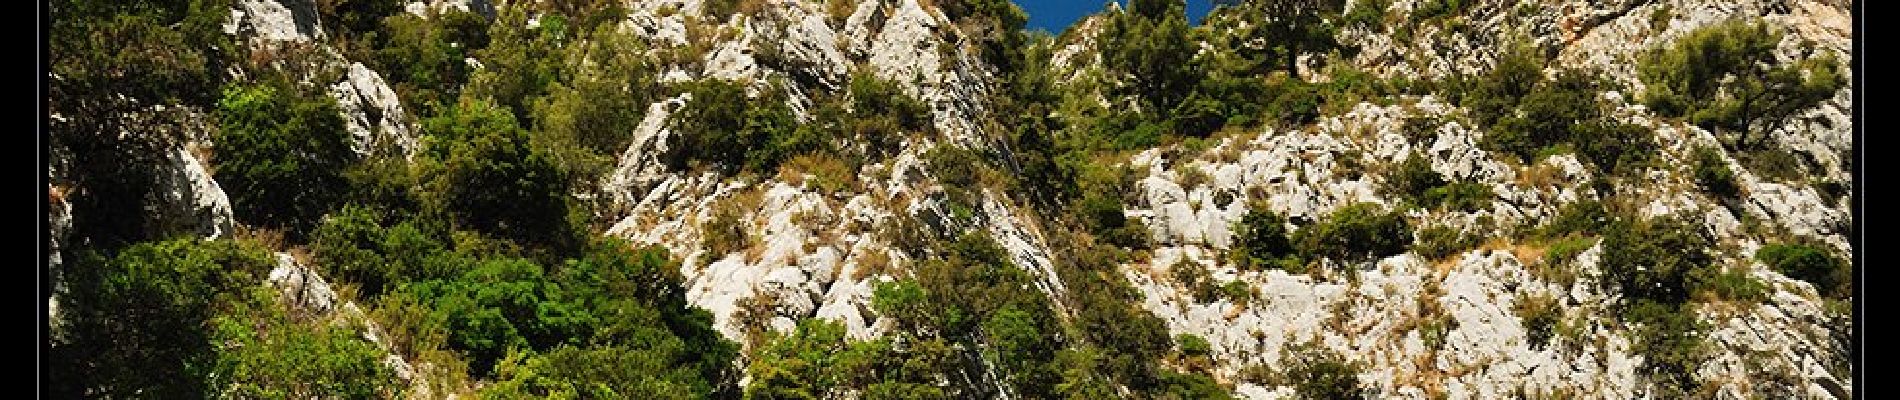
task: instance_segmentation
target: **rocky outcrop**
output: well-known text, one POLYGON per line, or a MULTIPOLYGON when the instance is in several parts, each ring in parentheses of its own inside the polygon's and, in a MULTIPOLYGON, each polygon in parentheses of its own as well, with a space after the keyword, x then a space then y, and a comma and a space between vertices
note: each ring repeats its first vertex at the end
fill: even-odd
MULTIPOLYGON (((241 0, 236 2, 231 16, 224 28, 226 32, 242 39, 249 49, 279 51, 286 48, 309 48, 314 51, 289 52, 301 55, 299 59, 281 61, 304 63, 309 70, 334 69, 341 72, 342 80, 333 83, 303 82, 314 87, 324 88, 337 103, 340 114, 353 138, 352 147, 358 154, 367 155, 380 149, 387 149, 406 156, 415 152, 417 138, 411 127, 411 120, 394 91, 377 72, 358 62, 352 62, 324 42, 326 38, 313 3, 306 0, 241 0)), ((488 4, 483 0, 470 0, 465 3, 455 2, 463 8, 488 4)))
POLYGON ((396 94, 378 74, 361 63, 350 63, 343 80, 330 86, 330 95, 337 100, 338 107, 344 117, 345 127, 353 136, 352 149, 360 154, 369 154, 379 147, 405 155, 414 154, 418 147, 416 135, 410 129, 407 114, 396 94))
MULTIPOLYGON (((300 313, 359 332, 363 339, 375 345, 384 353, 383 364, 395 372, 398 379, 409 386, 406 398, 426 399, 439 397, 434 395, 437 388, 431 385, 427 373, 435 367, 427 363, 413 364, 401 356, 392 343, 386 340, 387 335, 355 302, 342 299, 327 281, 313 267, 306 265, 289 253, 279 252, 275 254, 278 263, 268 274, 264 283, 277 291, 280 301, 300 313)), ((457 398, 454 393, 446 393, 446 398, 457 398)))
POLYGON ((200 237, 217 238, 233 233, 235 223, 229 198, 214 179, 202 160, 187 147, 181 146, 171 151, 158 168, 157 181, 154 187, 153 218, 159 232, 183 231, 193 233, 200 237))

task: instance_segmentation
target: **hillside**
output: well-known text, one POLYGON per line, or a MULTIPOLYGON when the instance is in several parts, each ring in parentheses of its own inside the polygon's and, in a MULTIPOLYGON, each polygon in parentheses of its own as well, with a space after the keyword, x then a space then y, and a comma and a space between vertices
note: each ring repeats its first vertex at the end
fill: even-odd
POLYGON ((47 397, 712 398, 1853 398, 1853 228, 1852 14, 1844 1, 1708 1, 1278 0, 1231 2, 1190 26, 1180 3, 1158 0, 1112 5, 1054 36, 1025 32, 1023 12, 1005 0, 196 0, 186 2, 62 0, 51 3, 47 182, 49 349, 42 368, 47 397))

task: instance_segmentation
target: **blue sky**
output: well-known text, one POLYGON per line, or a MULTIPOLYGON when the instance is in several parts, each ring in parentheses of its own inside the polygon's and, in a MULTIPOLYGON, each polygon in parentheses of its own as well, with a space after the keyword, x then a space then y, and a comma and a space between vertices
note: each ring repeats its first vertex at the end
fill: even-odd
MULTIPOLYGON (((1028 30, 1042 29, 1057 35, 1075 21, 1087 15, 1104 9, 1109 0, 1014 0, 1029 15, 1028 30)), ((1187 0, 1187 10, 1191 21, 1196 22, 1212 8, 1212 0, 1187 0)))

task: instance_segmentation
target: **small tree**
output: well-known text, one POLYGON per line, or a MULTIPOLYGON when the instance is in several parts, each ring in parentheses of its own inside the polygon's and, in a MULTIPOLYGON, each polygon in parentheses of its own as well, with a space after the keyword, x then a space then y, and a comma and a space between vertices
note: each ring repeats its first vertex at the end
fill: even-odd
POLYGON ((234 210, 240 219, 261 225, 287 229, 295 236, 315 226, 318 219, 339 201, 347 190, 344 172, 357 157, 351 148, 351 140, 333 100, 326 96, 301 94, 287 81, 273 80, 265 83, 229 88, 219 103, 218 118, 220 129, 215 144, 217 167, 214 174, 232 197, 234 210))
POLYGON ((1687 117, 1695 124, 1718 132, 1733 131, 1737 147, 1746 147, 1750 131, 1771 132, 1796 113, 1832 97, 1844 84, 1836 58, 1830 53, 1787 64, 1779 64, 1773 51, 1783 40, 1783 34, 1763 24, 1736 20, 1712 25, 1696 30, 1667 47, 1659 47, 1646 54, 1638 65, 1639 76, 1645 84, 1644 102, 1664 115, 1687 117))

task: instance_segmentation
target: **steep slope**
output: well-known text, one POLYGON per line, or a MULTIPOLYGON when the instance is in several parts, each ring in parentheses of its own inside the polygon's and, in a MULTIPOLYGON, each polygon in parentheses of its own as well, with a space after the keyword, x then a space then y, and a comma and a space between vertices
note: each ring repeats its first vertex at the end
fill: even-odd
MULTIPOLYGON (((629 0, 404 2, 365 31, 347 19, 320 20, 345 2, 236 0, 219 28, 249 60, 216 72, 233 82, 287 75, 292 86, 328 96, 355 161, 348 199, 323 212, 318 227, 277 238, 266 280, 282 303, 368 342, 403 387, 378 393, 415 398, 581 394, 601 397, 1851 398, 1851 287, 1825 285, 1776 254, 1793 244, 1825 261, 1851 254, 1852 68, 1829 69, 1846 83, 1757 133, 1753 147, 1692 117, 1654 108, 1645 71, 1651 54, 1734 20, 1758 21, 1780 34, 1762 67, 1803 66, 1807 59, 1851 63, 1847 5, 1818 0, 1496 1, 1354 0, 1326 16, 1331 50, 1290 55, 1291 72, 1274 60, 1229 70, 1226 62, 1283 56, 1239 7, 1216 9, 1207 27, 1145 22, 1153 1, 1109 7, 1054 38, 1007 31, 1014 6, 989 0, 629 0), (465 196, 557 188, 495 203, 460 203, 441 192, 458 165, 496 165, 458 150, 548 163, 465 196), (596 244, 611 238, 666 250, 637 268, 678 268, 650 275, 603 275, 648 282, 593 282, 564 272, 600 262, 596 244), (333 242, 360 219, 376 265, 397 265, 404 251, 428 261, 376 276, 346 262, 333 242), (1126 64, 1153 51, 1164 72, 1192 71, 1183 107, 1136 89, 1163 79, 1126 64), (1524 90, 1498 113, 1482 102, 1485 85, 1514 62, 1529 65, 1524 90), (637 299, 651 314, 608 312, 620 303, 561 301, 587 284, 653 297, 637 299), (671 350, 693 366, 658 383, 612 374, 671 350), (461 214, 536 210, 535 195, 558 197, 559 211, 483 225, 461 214), (455 289, 507 288, 513 310, 456 309, 486 294, 454 298, 455 289), (1553 125, 1539 123, 1532 98, 1597 110, 1553 125), (1512 149, 1509 136, 1591 127, 1562 142, 1512 149), (491 311, 521 343, 494 343, 495 320, 457 319, 491 311), (1185 43, 1131 42, 1128 33, 1176 33, 1185 43), (710 326, 712 343, 692 341, 682 326, 710 326), (1563 84, 1577 70, 1591 78, 1586 89, 1563 84), (508 211, 456 209, 454 204, 501 204, 508 211), (1219 117, 1208 129, 1193 128, 1194 115, 1219 117), (736 347, 732 358, 719 358, 721 337, 736 347), (738 86, 737 96, 719 96, 720 83, 738 86)), ((106 152, 60 143, 48 168, 54 293, 66 293, 60 270, 95 247, 113 249, 100 230, 136 226, 124 242, 149 241, 177 234, 213 240, 270 241, 216 177, 220 104, 178 101, 115 108, 106 139, 144 157, 124 164, 151 174, 137 204, 97 204, 112 182, 96 166, 106 152), (85 214, 103 209, 137 209, 129 226, 85 214)), ((51 115, 55 138, 78 137, 94 121, 51 115)), ((59 299, 49 309, 56 337, 62 337, 59 299)))

